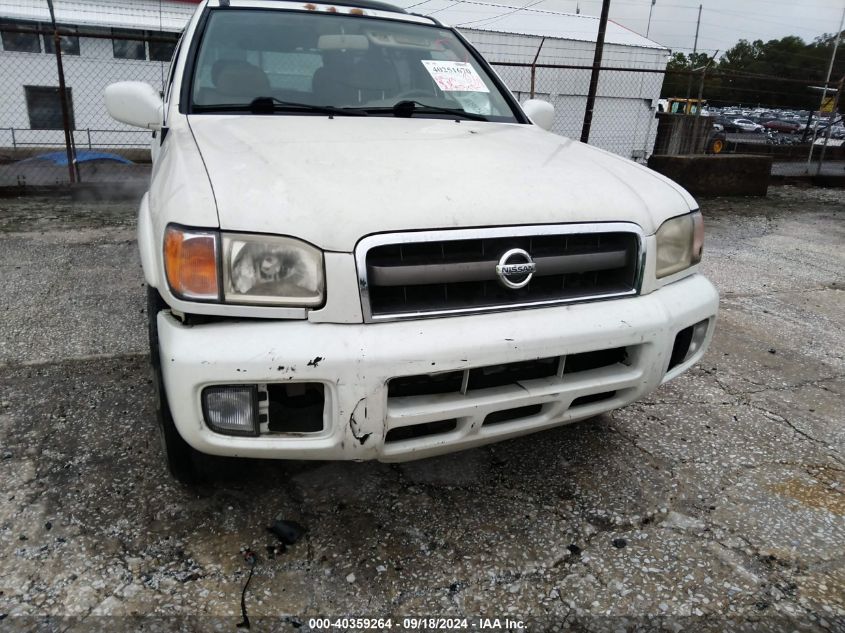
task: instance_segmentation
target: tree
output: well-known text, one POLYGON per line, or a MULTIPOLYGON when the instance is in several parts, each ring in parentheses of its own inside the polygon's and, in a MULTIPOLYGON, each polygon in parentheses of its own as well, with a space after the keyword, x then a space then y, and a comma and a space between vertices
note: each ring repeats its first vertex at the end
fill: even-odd
POLYGON ((674 71, 666 74, 661 94, 662 98, 679 97, 685 97, 689 91, 691 98, 697 96, 698 86, 698 80, 693 77, 693 83, 690 85, 690 76, 697 71, 710 63, 710 56, 699 52, 687 54, 677 52, 672 55, 667 65, 667 70, 674 71))
MULTIPOLYGON (((836 35, 824 34, 808 44, 798 36, 789 36, 769 41, 740 39, 734 46, 724 52, 718 62, 708 70, 704 88, 704 96, 712 105, 746 105, 808 109, 818 109, 818 93, 808 89, 809 82, 820 85, 824 82, 836 35)), ((703 53, 690 54, 674 53, 667 66, 668 70, 694 72, 707 64, 709 57, 703 53)), ((689 75, 667 73, 662 92, 663 97, 686 96, 690 84, 689 75)), ((838 81, 845 73, 845 50, 833 68, 832 81, 838 81)), ((699 80, 694 76, 692 94, 697 95, 699 80)))
POLYGON ((727 70, 749 70, 757 64, 761 56, 764 45, 761 40, 757 40, 752 43, 742 38, 738 43, 724 53, 720 60, 720 69, 727 70))

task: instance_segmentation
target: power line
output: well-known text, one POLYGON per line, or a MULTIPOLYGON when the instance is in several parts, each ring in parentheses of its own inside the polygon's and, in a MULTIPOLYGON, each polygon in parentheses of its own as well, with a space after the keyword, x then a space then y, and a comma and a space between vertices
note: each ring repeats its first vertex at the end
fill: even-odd
POLYGON ((403 7, 405 10, 413 8, 432 1, 433 0, 421 0, 423 1, 407 6, 403 7))
MULTIPOLYGON (((716 11, 712 9, 707 9, 708 13, 730 15, 742 17, 753 17, 755 21, 794 28, 807 29, 811 27, 801 27, 791 23, 768 20, 751 13, 728 11, 724 10, 716 11)), ((812 21, 829 23, 829 20, 822 18, 810 18, 802 17, 803 22, 808 20, 812 21)))
POLYGON ((535 0, 535 1, 523 7, 515 7, 514 10, 503 13, 492 17, 476 20, 461 23, 454 25, 459 27, 482 22, 491 22, 526 9, 546 1, 544 0, 535 0))
POLYGON ((427 15, 432 15, 451 8, 457 5, 458 4, 460 4, 460 0, 457 0, 451 4, 435 10, 433 11, 427 12, 427 15))

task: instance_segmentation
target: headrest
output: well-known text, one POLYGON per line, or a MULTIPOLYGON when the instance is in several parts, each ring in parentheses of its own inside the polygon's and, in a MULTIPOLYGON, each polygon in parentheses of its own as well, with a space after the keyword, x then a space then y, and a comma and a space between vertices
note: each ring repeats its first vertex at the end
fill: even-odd
POLYGON ((376 90, 390 92, 398 88, 398 80, 395 66, 380 56, 370 56, 357 62, 351 74, 351 83, 357 88, 365 90, 376 90))
POLYGON ((260 96, 267 96, 270 86, 267 76, 261 69, 250 63, 242 60, 223 59, 215 62, 212 68, 211 75, 212 81, 216 89, 221 93, 251 99, 260 96))

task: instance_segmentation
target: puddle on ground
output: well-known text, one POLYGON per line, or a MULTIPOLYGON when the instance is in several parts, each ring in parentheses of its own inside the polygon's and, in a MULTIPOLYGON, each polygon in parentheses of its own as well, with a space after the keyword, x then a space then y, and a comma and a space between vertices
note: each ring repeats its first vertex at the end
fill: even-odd
POLYGON ((842 481, 842 473, 829 468, 824 468, 817 471, 812 479, 804 478, 792 478, 784 482, 770 487, 777 493, 792 498, 809 507, 823 509, 835 514, 845 516, 845 486, 842 481))

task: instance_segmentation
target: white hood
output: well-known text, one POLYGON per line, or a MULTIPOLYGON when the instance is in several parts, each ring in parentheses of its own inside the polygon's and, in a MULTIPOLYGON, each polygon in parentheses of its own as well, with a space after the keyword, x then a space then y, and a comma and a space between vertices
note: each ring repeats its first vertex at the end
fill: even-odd
POLYGON ((190 124, 211 180, 221 229, 289 235, 303 239, 325 250, 352 252, 358 240, 368 234, 403 230, 602 221, 633 221, 647 233, 653 233, 663 220, 695 208, 695 201, 679 185, 635 163, 529 125, 417 118, 286 116, 191 115, 190 124))

